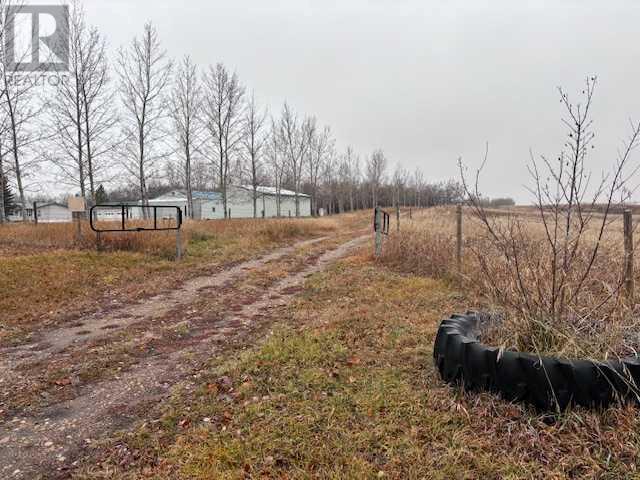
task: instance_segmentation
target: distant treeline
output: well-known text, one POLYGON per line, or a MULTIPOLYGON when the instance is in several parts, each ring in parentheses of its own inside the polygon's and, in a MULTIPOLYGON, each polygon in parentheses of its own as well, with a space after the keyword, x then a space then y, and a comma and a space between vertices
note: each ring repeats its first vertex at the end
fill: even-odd
MULTIPOLYGON (((271 109, 261 105, 236 72, 221 63, 198 65, 187 55, 177 60, 168 55, 157 29, 148 22, 136 38, 110 53, 107 35, 88 23, 81 2, 73 2, 69 8, 70 70, 58 73, 60 82, 50 82, 52 91, 36 92, 36 86, 11 84, 8 60, 0 55, 0 132, 0 185, 10 184, 19 203, 27 204, 27 192, 37 192, 41 183, 55 181, 56 189, 87 198, 91 204, 107 199, 147 202, 168 189, 184 189, 189 205, 188 212, 193 212, 193 191, 220 191, 226 215, 228 185, 250 185, 253 191, 254 213, 257 217, 258 185, 290 190, 296 193, 296 216, 299 212, 299 193, 309 194, 314 215, 322 208, 329 213, 397 204, 424 207, 462 201, 463 190, 457 182, 436 182, 426 179, 420 167, 409 173, 395 158, 392 166, 382 148, 359 155, 351 146, 338 150, 333 130, 311 114, 299 113, 286 101, 271 109)), ((0 198, 0 223, 8 216, 7 202, 0 198)), ((28 201, 41 200, 43 195, 31 195, 28 201)), ((7 191, 0 187, 0 197, 7 191)))

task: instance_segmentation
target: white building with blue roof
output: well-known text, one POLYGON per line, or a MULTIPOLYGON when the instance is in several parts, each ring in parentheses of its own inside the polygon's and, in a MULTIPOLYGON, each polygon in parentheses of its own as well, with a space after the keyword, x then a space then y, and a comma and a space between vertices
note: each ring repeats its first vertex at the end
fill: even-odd
MULTIPOLYGON (((294 217, 296 212, 295 203, 295 192, 283 189, 277 190, 272 187, 259 186, 256 190, 257 202, 257 218, 285 217, 294 217)), ((225 218, 223 201, 221 192, 210 192, 193 191, 193 219, 220 219, 225 218)), ((229 218, 253 218, 253 186, 229 186, 227 204, 229 218)), ((175 190, 166 193, 149 201, 149 206, 176 206, 181 209, 184 218, 189 218, 187 194, 185 190, 175 190)), ((310 196, 299 192, 298 197, 300 208, 300 216, 307 217, 311 216, 311 207, 310 196)))

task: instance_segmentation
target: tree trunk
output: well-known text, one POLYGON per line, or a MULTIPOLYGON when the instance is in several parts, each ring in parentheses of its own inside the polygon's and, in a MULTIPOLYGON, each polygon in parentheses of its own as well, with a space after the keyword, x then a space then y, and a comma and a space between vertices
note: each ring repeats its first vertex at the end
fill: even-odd
POLYGON ((222 182, 223 186, 222 190, 224 210, 225 210, 225 218, 229 218, 228 203, 227 179, 228 175, 228 158, 225 152, 225 159, 223 167, 223 180, 222 182))
POLYGON ((224 150, 222 142, 222 136, 220 132, 220 137, 218 142, 219 150, 219 188, 222 195, 223 202, 224 218, 227 218, 227 207, 226 192, 224 174, 224 150))
POLYGON ((280 196, 281 189, 282 175, 281 173, 278 177, 278 173, 276 173, 275 184, 276 182, 275 188, 276 186, 276 203, 277 217, 280 218, 281 216, 281 194, 280 196))
POLYGON ((87 172, 89 180, 89 183, 91 198, 95 204, 95 200, 96 202, 93 165, 93 161, 91 147, 90 131, 89 126, 88 115, 85 115, 86 144, 87 150, 87 172))
POLYGON ((257 186, 255 185, 255 181, 254 179, 253 192, 253 217, 254 219, 257 218, 257 186))
POLYGON ((77 71, 75 77, 76 88, 75 91, 75 109, 76 117, 74 120, 76 130, 77 138, 78 171, 79 177, 79 182, 81 197, 86 199, 85 178, 82 142, 82 121, 79 85, 79 79, 77 71))
POLYGON ((6 219, 5 202, 4 195, 5 187, 4 189, 5 184, 4 167, 3 162, 2 149, 1 151, 2 146, 0 143, 0 224, 4 223, 6 219))
POLYGON ((7 92, 7 104, 9 108, 9 113, 11 125, 12 143, 12 151, 14 159, 14 166, 18 191, 22 208, 21 212, 23 221, 26 221, 26 201, 22 179, 19 157, 18 141, 17 134, 17 127, 15 117, 15 113, 13 109, 13 105, 9 99, 9 96, 7 92))
POLYGON ((96 193, 95 188, 93 164, 91 140, 91 133, 89 121, 89 104, 84 86, 84 84, 82 89, 83 103, 85 110, 84 127, 85 125, 85 139, 87 151, 87 173, 89 181, 90 192, 92 201, 96 204, 96 193))
POLYGON ((189 214, 188 215, 189 218, 194 219, 193 204, 193 191, 191 179, 191 157, 190 155, 189 140, 187 136, 187 141, 185 147, 185 156, 186 160, 185 165, 185 181, 187 193, 187 198, 189 214))

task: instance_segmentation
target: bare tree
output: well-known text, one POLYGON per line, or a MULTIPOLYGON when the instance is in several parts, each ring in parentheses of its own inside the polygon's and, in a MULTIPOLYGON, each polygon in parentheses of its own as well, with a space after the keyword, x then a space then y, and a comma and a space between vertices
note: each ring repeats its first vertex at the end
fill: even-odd
POLYGON ((193 187, 192 183, 193 175, 192 171, 193 157, 200 144, 201 130, 200 120, 201 98, 201 91, 196 68, 189 56, 185 56, 176 75, 172 97, 172 110, 171 115, 173 120, 179 154, 182 156, 184 185, 186 190, 188 203, 188 216, 193 219, 193 187))
POLYGON ((232 165, 231 161, 237 152, 243 133, 243 111, 244 89, 240 84, 237 73, 230 74, 223 64, 219 63, 215 67, 210 66, 203 79, 204 93, 204 117, 206 126, 212 146, 213 165, 217 172, 219 189, 222 193, 225 219, 228 215, 228 188, 232 165))
POLYGON ((95 201, 96 185, 96 177, 106 168, 106 162, 100 162, 104 155, 112 150, 115 144, 112 138, 112 129, 116 119, 112 105, 114 92, 108 89, 107 61, 105 51, 105 42, 97 30, 86 25, 84 10, 79 2, 75 1, 72 5, 67 32, 69 40, 69 71, 58 73, 55 95, 49 97, 47 104, 47 116, 44 130, 49 131, 48 138, 50 147, 44 156, 58 167, 61 180, 79 189, 83 197, 90 197, 95 201))
POLYGON ((422 171, 417 167, 414 171, 412 181, 414 192, 414 207, 419 208, 421 205, 421 191, 424 187, 424 175, 422 171))
MULTIPOLYGON (((7 151, 12 160, 12 172, 15 179, 21 205, 22 219, 26 221, 26 210, 25 179, 29 171, 38 163, 37 159, 26 160, 23 155, 25 148, 33 144, 38 136, 34 132, 29 130, 29 126, 41 111, 41 106, 35 97, 33 90, 39 83, 40 74, 32 78, 16 77, 13 65, 24 62, 25 57, 15 58, 9 58, 9 53, 5 47, 7 43, 6 33, 8 25, 17 21, 15 16, 21 12, 22 4, 10 4, 5 0, 0 0, 0 56, 0 107, 5 121, 6 119, 7 151)), ((13 43, 13 38, 8 40, 13 43)))
POLYGON ((299 194, 301 190, 303 167, 305 158, 315 131, 315 119, 308 117, 301 121, 289 106, 285 102, 280 119, 280 134, 282 145, 287 161, 289 170, 292 176, 295 194, 295 209, 296 217, 300 217, 300 209, 299 194))
POLYGON ((247 157, 246 164, 252 188, 253 218, 257 218, 257 205, 258 195, 257 188, 260 184, 263 173, 262 169, 263 151, 267 138, 264 132, 264 127, 266 119, 266 112, 259 110, 256 103, 253 93, 248 103, 245 113, 243 143, 245 153, 247 157))
POLYGON ((63 181, 70 181, 73 186, 79 188, 82 197, 86 197, 85 183, 87 176, 82 134, 83 130, 83 106, 81 98, 81 73, 82 67, 80 53, 82 49, 86 26, 82 6, 76 1, 71 4, 68 27, 66 33, 69 40, 69 71, 59 75, 55 94, 49 103, 47 110, 49 114, 45 124, 49 126, 52 131, 49 137, 52 141, 52 149, 46 152, 47 157, 57 166, 61 173, 63 181))
POLYGON ((406 206, 406 188, 408 183, 409 175, 407 171, 403 168, 401 164, 398 164, 394 172, 393 179, 393 185, 395 197, 395 205, 399 207, 400 206, 406 206))
POLYGON ((379 191, 383 182, 388 162, 382 150, 375 150, 366 163, 366 175, 371 191, 372 207, 378 206, 379 200, 379 191))
POLYGON ((347 158, 347 154, 341 156, 338 163, 337 172, 338 181, 337 184, 337 193, 336 191, 338 206, 338 213, 343 213, 347 208, 347 204, 348 202, 351 208, 353 202, 351 195, 353 186, 351 180, 353 166, 347 158))
POLYGON ((317 196, 319 176, 322 168, 328 157, 333 154, 335 142, 331 134, 331 130, 329 126, 325 126, 321 132, 313 131, 310 140, 310 145, 308 151, 308 174, 311 187, 311 212, 313 216, 318 215, 317 196))
POLYGON ((115 137, 114 128, 119 120, 114 107, 115 92, 111 86, 105 40, 96 28, 92 27, 86 32, 86 36, 81 43, 80 56, 81 71, 80 80, 80 95, 83 114, 83 124, 84 146, 86 154, 87 175, 89 183, 89 190, 92 201, 96 202, 97 184, 105 179, 106 173, 111 166, 110 160, 113 152, 118 143, 115 137))
POLYGON ((147 183, 158 161, 166 156, 166 151, 160 147, 164 139, 163 124, 166 117, 167 96, 166 90, 171 78, 172 62, 167 59, 166 52, 162 49, 157 32, 151 23, 146 23, 141 39, 136 37, 127 49, 120 49, 118 61, 118 74, 120 78, 120 92, 124 114, 122 118, 124 138, 123 147, 123 164, 126 170, 137 178, 142 205, 148 206, 149 201, 147 183))
POLYGON ((392 180, 393 196, 393 205, 397 208, 399 208, 401 203, 401 191, 403 187, 404 178, 403 174, 403 170, 402 165, 398 163, 394 172, 392 180))
POLYGON ((353 149, 350 145, 346 150, 344 158, 347 165, 348 191, 349 206, 351 211, 355 210, 356 206, 356 194, 361 180, 360 159, 353 149))
POLYGON ((286 166, 286 161, 285 156, 282 150, 281 137, 279 129, 279 123, 271 117, 271 123, 265 146, 265 155, 267 163, 273 179, 276 196, 276 216, 281 217, 281 193, 284 173, 286 166))
POLYGON ((326 200, 326 209, 328 214, 340 213, 340 207, 335 205, 337 200, 339 203, 338 194, 339 196, 338 187, 338 177, 340 173, 336 167, 337 162, 335 156, 331 155, 322 163, 322 178, 325 184, 326 200))
POLYGON ((0 224, 4 223, 7 219, 7 213, 5 210, 5 195, 4 197, 5 189, 5 185, 7 181, 7 177, 5 173, 4 162, 4 157, 2 149, 3 144, 2 140, 2 136, 0 134, 0 224))

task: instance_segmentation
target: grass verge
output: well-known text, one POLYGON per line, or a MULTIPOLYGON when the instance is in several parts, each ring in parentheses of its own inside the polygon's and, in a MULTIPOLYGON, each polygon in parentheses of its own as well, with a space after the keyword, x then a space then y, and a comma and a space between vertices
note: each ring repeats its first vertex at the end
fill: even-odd
POLYGON ((409 275, 402 275, 373 264, 367 256, 354 256, 326 272, 312 276, 298 302, 290 308, 286 321, 263 343, 229 360, 213 361, 209 369, 200 373, 194 387, 176 392, 158 420, 146 423, 133 433, 123 435, 119 443, 102 461, 84 471, 78 478, 179 478, 202 479, 251 478, 417 478, 440 479, 463 478, 637 478, 640 422, 635 410, 615 408, 603 412, 571 411, 552 422, 546 417, 488 394, 468 395, 441 383, 432 365, 432 343, 439 319, 462 307, 466 300, 445 282, 409 275))

